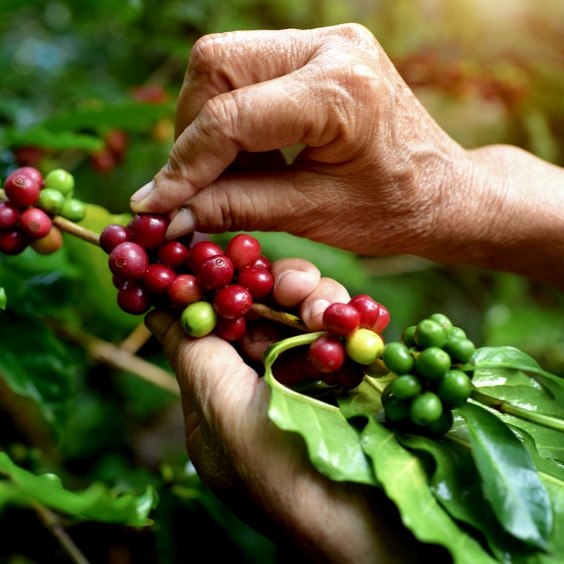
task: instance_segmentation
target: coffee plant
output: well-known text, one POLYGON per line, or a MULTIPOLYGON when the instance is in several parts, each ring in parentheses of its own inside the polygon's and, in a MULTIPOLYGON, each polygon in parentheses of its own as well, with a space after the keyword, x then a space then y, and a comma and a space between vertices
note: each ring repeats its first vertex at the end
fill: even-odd
MULTIPOLYGON (((0 252, 5 256, 23 255, 29 247, 38 254, 56 254, 63 246, 63 235, 100 247, 106 258, 106 274, 115 288, 117 306, 128 316, 142 316, 154 307, 174 311, 189 338, 201 338, 213 332, 236 346, 251 321, 263 317, 291 329, 289 336, 269 346, 263 356, 263 372, 272 392, 267 414, 279 428, 302 435, 314 466, 332 480, 355 482, 383 489, 401 513, 404 522, 421 541, 443 545, 457 562, 558 562, 564 552, 564 459, 561 454, 564 437, 564 381, 541 368, 533 358, 513 346, 479 347, 444 313, 433 312, 402 331, 400 340, 387 342, 384 335, 392 317, 387 307, 366 294, 356 294, 346 303, 332 303, 323 314, 323 331, 310 332, 293 312, 283 310, 273 297, 273 275, 258 238, 246 233, 231 235, 225 245, 195 234, 167 241, 168 218, 158 214, 127 215, 94 231, 82 225, 89 206, 74 197, 74 177, 65 169, 54 169, 43 176, 36 167, 16 167, 4 180, 0 201, 0 252)), ((84 490, 72 490, 53 474, 37 474, 6 452, 0 452, 0 470, 4 504, 39 508, 43 515, 148 527, 160 504, 150 483, 141 493, 130 490, 116 494, 96 483, 84 490)), ((173 378, 152 383, 177 393, 173 378)), ((2 287, 0 305, 4 310, 11 297, 2 287)), ((67 539, 64 544, 70 553, 78 549, 67 539)), ((68 339, 80 339, 67 329, 68 339)), ((7 384, 18 392, 13 380, 7 384)))

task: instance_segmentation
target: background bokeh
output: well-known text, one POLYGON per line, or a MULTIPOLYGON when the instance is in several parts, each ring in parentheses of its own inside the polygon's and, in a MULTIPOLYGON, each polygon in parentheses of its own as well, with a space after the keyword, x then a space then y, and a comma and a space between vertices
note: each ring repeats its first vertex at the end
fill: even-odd
MULTIPOLYGON (((175 98, 182 81, 191 45, 202 34, 237 29, 312 27, 355 21, 371 29, 432 116, 459 142, 469 148, 494 143, 514 143, 556 164, 564 165, 564 34, 564 3, 557 0, 229 0, 1 0, 0 5, 0 177, 19 164, 31 163, 46 171, 61 166, 74 172, 77 196, 100 207, 98 229, 114 214, 127 214, 130 194, 150 179, 165 162, 172 143, 175 98)), ((70 531, 94 562, 179 562, 204 545, 209 555, 228 545, 236 562, 277 561, 281 550, 245 527, 219 505, 191 471, 184 450, 177 403, 127 372, 88 361, 83 351, 64 345, 66 357, 72 365, 74 393, 59 440, 54 446, 47 438, 40 417, 7 388, 1 401, 0 447, 33 468, 53 468, 76 486, 98 480, 131 488, 152 482, 162 495, 153 528, 141 531, 98 524, 78 524, 70 531)), ((560 291, 514 275, 434 263, 411 256, 376 258, 360 257, 280 233, 260 233, 268 257, 303 256, 318 265, 324 274, 342 281, 352 293, 368 293, 389 307, 393 318, 386 336, 395 340, 403 327, 437 310, 447 314, 480 345, 513 345, 534 356, 545 369, 564 376, 564 329, 560 291)), ((102 259, 88 255, 75 241, 68 241, 65 258, 38 261, 28 253, 22 259, 0 259, 0 287, 7 287, 10 307, 0 320, 3 346, 46 312, 111 341, 121 339, 135 326, 117 310, 102 259)), ((1 562, 65 562, 60 548, 37 519, 26 511, 8 508, 0 513, 0 537, 1 562), (17 540, 22 529, 37 540, 32 544, 17 540)), ((142 353, 153 362, 166 366, 157 349, 149 343, 142 353)), ((0 352, 0 375, 6 378, 8 370, 0 352)))

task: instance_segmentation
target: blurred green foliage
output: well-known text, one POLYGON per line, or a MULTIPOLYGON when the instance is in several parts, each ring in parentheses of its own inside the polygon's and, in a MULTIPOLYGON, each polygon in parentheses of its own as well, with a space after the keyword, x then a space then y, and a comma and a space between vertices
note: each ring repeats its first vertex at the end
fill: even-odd
MULTIPOLYGON (((480 0, 346 0, 2 0, 0 7, 0 178, 20 163, 31 163, 46 171, 59 165, 72 171, 77 181, 76 196, 97 206, 96 227, 128 212, 129 195, 150 179, 165 162, 173 139, 174 101, 183 79, 191 44, 202 34, 235 29, 310 27, 355 21, 370 27, 434 118, 466 148, 501 142, 514 143, 560 165, 564 164, 564 84, 561 79, 564 62, 564 38, 560 30, 564 7, 558 0, 523 1, 496 6, 480 0)), ((19 373, 0 353, 0 371, 4 380, 0 410, 0 445, 21 465, 36 471, 54 470, 77 488, 97 479, 124 489, 141 489, 149 482, 157 488, 161 499, 152 529, 140 531, 91 523, 77 523, 70 533, 92 561, 118 562, 122 552, 135 562, 179 562, 204 549, 210 559, 228 546, 235 562, 275 562, 279 549, 240 523, 215 500, 194 474, 185 454, 177 401, 127 372, 94 363, 81 348, 55 337, 43 319, 46 315, 115 342, 126 337, 139 320, 124 317, 117 309, 113 289, 99 258, 81 242, 69 241, 60 253, 48 258, 27 253, 17 258, 0 257, 0 288, 6 288, 7 311, 0 311, 1 346, 23 351, 14 328, 29 327, 26 344, 49 361, 40 371, 46 395, 44 407, 61 391, 48 385, 48 373, 74 390, 71 403, 40 413, 15 384, 19 373), (60 436, 55 441, 45 429, 45 416, 57 419, 60 436)), ((549 371, 564 375, 563 296, 552 288, 511 275, 437 264, 407 256, 369 259, 282 234, 259 234, 268 257, 305 256, 354 293, 368 293, 389 307, 393 320, 387 332, 390 339, 397 339, 403 327, 437 310, 446 313, 480 345, 513 345, 532 355, 549 371)), ((60 548, 32 514, 14 507, 0 515, 0 560, 11 562, 21 553, 28 561, 65 562, 60 548), (17 531, 25 529, 29 535, 21 541, 17 531)), ((158 366, 167 367, 160 350, 150 341, 139 353, 158 366)), ((34 357, 22 368, 33 370, 34 357)))

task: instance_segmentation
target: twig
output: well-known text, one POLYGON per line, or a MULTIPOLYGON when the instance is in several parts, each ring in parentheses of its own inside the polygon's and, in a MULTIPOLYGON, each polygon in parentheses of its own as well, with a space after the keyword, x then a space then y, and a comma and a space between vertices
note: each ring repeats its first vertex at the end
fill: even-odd
POLYGON ((58 516, 46 507, 38 503, 34 503, 33 505, 36 512, 45 526, 55 537, 68 555, 75 564, 89 564, 89 562, 68 534, 62 525, 58 516))
POLYGON ((178 397, 180 396, 178 385, 174 377, 167 371, 139 357, 127 350, 89 334, 68 328, 59 323, 48 320, 48 322, 59 336, 84 348, 89 356, 94 360, 115 368, 130 372, 162 389, 167 391, 178 397))
POLYGON ((55 215, 52 220, 53 225, 57 226, 61 230, 78 237, 88 242, 99 246, 100 237, 98 233, 85 228, 72 221, 66 219, 61 216, 55 215))
POLYGON ((263 304, 257 303, 253 303, 251 310, 258 315, 264 318, 281 323, 299 330, 303 332, 310 332, 300 318, 294 315, 288 313, 275 310, 263 304))
POLYGON ((137 353, 141 348, 148 340, 152 335, 144 323, 140 323, 131 333, 129 336, 120 343, 119 348, 133 354, 137 353))

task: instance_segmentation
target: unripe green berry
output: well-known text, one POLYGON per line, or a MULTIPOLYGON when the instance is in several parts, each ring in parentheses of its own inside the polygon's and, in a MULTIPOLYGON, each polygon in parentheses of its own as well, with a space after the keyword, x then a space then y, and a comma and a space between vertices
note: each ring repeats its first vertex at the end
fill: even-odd
POLYGON ((436 391, 440 398, 446 403, 452 406, 457 406, 463 404, 470 396, 472 389, 472 384, 470 379, 466 373, 460 370, 453 369, 448 371, 443 378, 440 379, 437 386, 436 391))
POLYGON ((45 188, 40 191, 37 205, 46 212, 53 215, 61 214, 60 213, 65 202, 65 196, 58 190, 51 188, 45 188))
POLYGON ((401 335, 401 341, 408 347, 416 347, 415 337, 416 325, 407 326, 403 331, 401 335))
POLYGON ((217 322, 217 315, 211 303, 201 300, 188 305, 181 314, 180 321, 183 328, 189 336, 197 338, 205 336, 213 331, 217 322))
POLYGON ((428 347, 421 352, 417 357, 415 363, 416 371, 422 376, 426 378, 436 380, 443 377, 451 367, 451 359, 447 352, 438 347, 428 347))
POLYGON ((427 431, 432 435, 441 436, 450 431, 453 425, 454 419, 452 410, 443 408, 441 416, 435 421, 431 423, 427 426, 427 431))
POLYGON ((414 359, 408 347, 404 343, 398 342, 393 342, 386 344, 382 355, 382 359, 388 369, 392 372, 398 375, 406 374, 410 372, 414 365, 414 359))
POLYGON ((69 221, 78 222, 84 219, 86 211, 86 207, 84 203, 80 200, 73 198, 67 198, 64 203, 60 212, 60 215, 69 221))
POLYGON ((383 341, 380 335, 368 329, 360 328, 352 335, 345 340, 345 349, 349 357, 354 361, 363 365, 370 365, 376 361, 382 354, 384 347, 383 341))
POLYGON ((72 174, 66 170, 61 168, 57 168, 50 171, 44 178, 44 188, 51 188, 59 191, 66 197, 71 197, 74 190, 74 178, 72 174))
POLYGON ((444 349, 451 357, 453 361, 464 363, 470 360, 475 351, 475 345, 470 339, 451 336, 445 341, 444 349))
POLYGON ((415 341, 418 347, 422 349, 429 347, 442 347, 446 340, 446 333, 441 324, 436 321, 429 319, 424 319, 417 324, 414 336, 415 341))
POLYGON ((390 383, 390 392, 399 400, 408 400, 413 398, 423 391, 423 386, 420 379, 416 376, 411 374, 406 374, 399 376, 390 383))
POLYGON ((453 328, 453 324, 451 320, 444 314, 440 313, 433 313, 428 318, 432 320, 438 322, 442 326, 445 331, 447 335, 451 332, 453 328))
POLYGON ((410 416, 410 401, 400 400, 390 392, 391 385, 388 385, 382 394, 382 403, 385 415, 387 420, 394 423, 397 423, 409 420, 410 416))
POLYGON ((441 416, 443 412, 443 407, 440 398, 434 392, 426 391, 411 400, 410 413, 411 420, 416 424, 422 426, 427 426, 437 421, 441 416))

